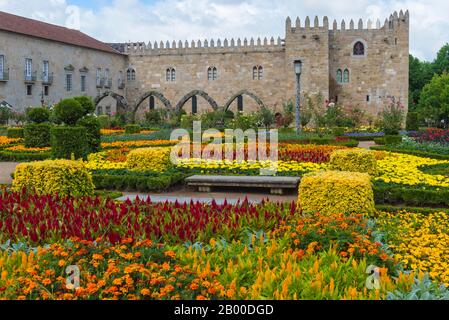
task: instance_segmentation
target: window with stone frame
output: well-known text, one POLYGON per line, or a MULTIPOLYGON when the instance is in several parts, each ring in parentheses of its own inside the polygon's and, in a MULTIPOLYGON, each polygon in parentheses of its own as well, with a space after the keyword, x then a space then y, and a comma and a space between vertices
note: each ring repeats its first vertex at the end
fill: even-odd
POLYGON ((343 83, 349 83, 350 81, 350 74, 348 69, 345 69, 343 75, 343 83))
POLYGON ((169 82, 175 82, 176 78, 176 70, 173 68, 171 67, 166 69, 166 81, 169 82))
POLYGON ((136 79, 136 71, 134 69, 130 68, 127 71, 127 81, 130 82, 135 81, 136 79))
POLYGON ((336 75, 337 84, 338 83, 342 83, 343 81, 343 74, 341 69, 338 69, 336 75))
POLYGON ((365 54, 365 46, 362 41, 358 41, 354 44, 353 51, 353 55, 356 56, 364 56, 365 54))
POLYGON ((213 81, 217 79, 218 71, 217 73, 217 68, 215 67, 209 67, 208 70, 208 81, 213 81))
POLYGON ((261 80, 263 77, 263 67, 261 66, 254 66, 253 69, 253 80, 261 80))

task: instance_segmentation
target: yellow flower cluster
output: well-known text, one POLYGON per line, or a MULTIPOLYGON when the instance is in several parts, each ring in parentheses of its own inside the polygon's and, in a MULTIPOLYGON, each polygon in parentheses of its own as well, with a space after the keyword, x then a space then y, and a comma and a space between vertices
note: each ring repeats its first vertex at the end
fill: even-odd
POLYGON ((355 148, 356 149, 350 149, 336 150, 332 152, 330 159, 330 167, 334 170, 357 172, 367 173, 371 175, 377 175, 377 165, 376 158, 374 153, 368 150, 355 148))
POLYGON ((9 138, 5 136, 0 136, 0 147, 3 147, 8 146, 12 144, 21 142, 24 139, 18 138, 9 138))
POLYGON ((387 234, 388 242, 397 259, 403 262, 408 269, 416 270, 429 273, 430 277, 443 283, 449 286, 449 214, 441 212, 442 213, 425 214, 401 212, 396 214, 386 213, 381 213, 377 220, 378 225, 383 232, 387 234))
POLYGON ((156 147, 152 148, 145 148, 135 149, 130 152, 127 157, 127 164, 129 169, 144 170, 150 170, 158 172, 163 172, 167 170, 170 166, 170 156, 171 148, 167 147, 156 147))
POLYGON ((8 151, 28 152, 41 152, 50 151, 51 149, 50 147, 36 148, 28 148, 23 145, 17 145, 4 149, 8 151))
POLYGON ((326 164, 319 164, 308 162, 284 161, 280 160, 276 162, 268 161, 244 161, 240 162, 235 160, 231 161, 225 160, 197 159, 193 158, 191 159, 180 159, 177 165, 178 167, 188 169, 199 169, 207 171, 209 169, 217 169, 233 171, 239 170, 241 171, 265 169, 271 169, 276 168, 278 173, 281 172, 309 172, 322 170, 326 168, 326 164))
POLYGON ((114 162, 105 160, 105 159, 107 155, 107 151, 96 153, 88 155, 88 160, 86 163, 86 167, 90 170, 105 170, 122 169, 126 169, 127 167, 127 162, 114 162))
POLYGON ((123 133, 126 131, 123 129, 101 129, 100 132, 102 135, 106 135, 119 134, 123 133))
POLYGON ((449 161, 438 160, 403 154, 392 154, 378 161, 378 168, 380 175, 374 179, 378 181, 383 181, 387 183, 394 183, 408 185, 412 186, 417 185, 425 185, 437 187, 449 187, 449 179, 442 175, 433 175, 422 172, 419 167, 426 165, 449 164, 449 161))
POLYGON ((20 164, 16 168, 12 185, 12 190, 18 192, 25 188, 35 191, 38 195, 45 194, 58 194, 62 196, 81 196, 92 195, 94 190, 94 186, 92 181, 92 177, 84 165, 83 161, 61 160, 47 160, 20 164))
POLYGON ((161 146, 170 146, 175 145, 179 142, 175 141, 167 140, 143 140, 135 141, 137 140, 134 140, 130 141, 125 141, 105 142, 101 143, 101 147, 104 149, 119 148, 140 148, 144 147, 161 146))
POLYGON ((375 212, 374 199, 370 176, 366 173, 335 171, 323 171, 305 175, 302 179, 300 184, 298 202, 299 206, 304 212, 328 214, 337 213, 364 213, 371 214, 375 212))

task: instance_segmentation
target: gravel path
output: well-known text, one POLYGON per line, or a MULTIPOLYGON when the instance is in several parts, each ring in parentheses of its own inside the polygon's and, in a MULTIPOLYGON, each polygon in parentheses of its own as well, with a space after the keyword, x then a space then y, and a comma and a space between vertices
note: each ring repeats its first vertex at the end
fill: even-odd
POLYGON ((15 167, 20 163, 10 162, 0 162, 0 184, 9 184, 12 182, 11 173, 13 173, 15 169, 15 167))

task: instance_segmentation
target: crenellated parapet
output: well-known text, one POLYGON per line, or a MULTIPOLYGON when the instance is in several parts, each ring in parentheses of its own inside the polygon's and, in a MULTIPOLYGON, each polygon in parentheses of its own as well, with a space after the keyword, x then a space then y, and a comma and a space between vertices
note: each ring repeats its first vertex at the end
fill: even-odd
POLYGON ((218 39, 190 41, 170 41, 159 41, 144 43, 145 42, 129 43, 125 43, 125 53, 129 54, 150 55, 172 54, 205 53, 247 52, 250 51, 277 51, 282 50, 284 43, 283 41, 279 36, 276 40, 273 36, 269 39, 266 37, 262 39, 260 38, 228 39, 218 39))
POLYGON ((375 22, 369 18, 366 22, 362 19, 355 21, 352 19, 347 22, 344 19, 339 23, 334 19, 332 25, 329 24, 329 20, 327 16, 323 17, 322 21, 316 16, 312 24, 310 17, 307 16, 303 22, 299 17, 297 17, 293 26, 290 16, 286 18, 286 34, 290 33, 294 33, 321 30, 329 30, 338 32, 374 30, 384 30, 384 31, 396 29, 399 25, 403 24, 407 26, 409 25, 409 10, 405 12, 401 10, 399 13, 395 12, 382 23, 378 18, 375 22))

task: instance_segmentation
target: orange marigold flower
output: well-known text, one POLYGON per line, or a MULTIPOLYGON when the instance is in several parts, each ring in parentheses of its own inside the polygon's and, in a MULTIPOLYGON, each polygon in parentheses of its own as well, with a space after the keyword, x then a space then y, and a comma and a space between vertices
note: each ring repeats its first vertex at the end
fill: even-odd
POLYGON ((348 255, 348 253, 344 251, 342 251, 341 253, 340 251, 340 256, 345 257, 349 256, 348 255))
POLYGON ((164 255, 169 257, 171 258, 175 258, 176 255, 174 251, 171 250, 169 251, 164 252, 164 255))
POLYGON ((59 260, 58 264, 61 268, 62 267, 66 264, 65 260, 61 260, 63 259, 59 260))
POLYGON ((94 260, 104 260, 104 257, 100 254, 93 254, 92 257, 94 260))
POLYGON ((49 285, 53 282, 49 279, 47 278, 43 280, 42 283, 42 284, 46 286, 47 285, 49 285))
POLYGON ((197 283, 193 283, 190 285, 190 289, 193 290, 197 290, 199 287, 197 283))
POLYGON ((196 300, 207 300, 207 298, 202 295, 198 295, 196 298, 196 300))

